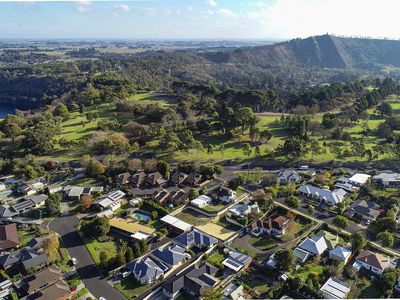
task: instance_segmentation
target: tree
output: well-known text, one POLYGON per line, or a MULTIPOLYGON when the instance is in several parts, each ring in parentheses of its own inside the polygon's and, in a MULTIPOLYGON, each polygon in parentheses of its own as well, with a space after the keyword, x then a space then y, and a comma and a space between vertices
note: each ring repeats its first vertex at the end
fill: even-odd
POLYGON ((103 164, 96 159, 94 158, 90 158, 88 163, 86 167, 84 167, 85 169, 85 173, 90 177, 96 178, 100 175, 101 175, 105 173, 105 168, 103 164))
POLYGON ((306 148, 305 141, 297 136, 292 136, 285 140, 282 150, 283 150, 283 155, 284 155, 295 157, 300 157, 306 154, 308 149, 306 148))
POLYGON ((287 197, 287 199, 285 199, 285 205, 286 203, 289 207, 296 208, 300 207, 301 202, 299 198, 295 196, 291 195, 292 196, 287 197))
POLYGON ((97 216, 89 220, 84 220, 81 226, 81 230, 85 236, 92 238, 96 238, 107 234, 110 230, 110 226, 109 221, 107 218, 103 217, 97 217, 97 216))
POLYGON ((391 290, 392 290, 395 285, 397 281, 397 277, 395 272, 391 271, 387 272, 385 272, 380 276, 379 281, 380 284, 379 285, 383 292, 386 293, 391 290))
POLYGON ((192 200, 198 197, 199 197, 199 191, 197 189, 193 188, 192 187, 189 191, 189 199, 192 200))
POLYGON ((69 119, 69 112, 67 107, 63 104, 59 104, 54 110, 54 115, 62 117, 63 121, 65 121, 69 119))
POLYGON ((258 145, 256 145, 255 150, 255 154, 256 156, 260 156, 261 155, 260 146, 258 145))
POLYGON ((133 249, 128 247, 126 250, 125 256, 126 260, 126 262, 130 262, 134 260, 135 258, 134 254, 133 249))
POLYGON ((99 255, 100 265, 101 267, 106 269, 107 268, 109 267, 110 263, 112 256, 111 258, 111 253, 108 251, 101 251, 99 255))
POLYGON ((334 221, 332 221, 334 225, 340 228, 341 228, 345 229, 348 225, 348 219, 343 216, 339 216, 341 215, 337 216, 332 220, 334 221))
POLYGON ((309 204, 307 210, 310 215, 313 215, 315 211, 315 210, 314 206, 310 205, 309 204))
POLYGON ((249 157, 250 155, 251 157, 252 151, 251 147, 249 143, 245 143, 243 146, 242 150, 243 154, 249 157))
POLYGON ((392 247, 394 242, 394 238, 392 233, 386 231, 384 232, 382 232, 377 235, 378 240, 380 240, 381 241, 383 246, 386 247, 392 247))
POLYGON ((366 244, 366 240, 364 235, 360 232, 354 232, 351 236, 352 251, 355 253, 357 253, 361 251, 365 246, 366 244))
POLYGON ((324 129, 329 129, 333 128, 337 125, 338 121, 338 120, 335 114, 331 113, 325 113, 322 118, 322 125, 326 128, 324 129))
POLYGON ((218 289, 216 289, 211 287, 206 289, 205 289, 201 298, 203 300, 220 300, 223 298, 223 294, 222 290, 218 289))
POLYGON ((55 194, 51 194, 45 202, 45 206, 47 211, 50 216, 54 216, 59 214, 60 213, 61 203, 61 195, 57 193, 53 193, 55 194))
POLYGON ((82 196, 80 200, 81 205, 85 210, 91 207, 93 200, 92 196, 90 195, 82 195, 82 196))
POLYGON ((284 250, 279 250, 276 252, 274 257, 278 265, 279 269, 285 272, 286 271, 290 270, 290 268, 294 265, 295 259, 294 255, 293 255, 292 251, 291 251, 287 249, 282 249, 284 250))
POLYGON ((299 290, 303 287, 305 283, 304 279, 300 276, 296 276, 291 279, 290 278, 289 285, 290 289, 294 291, 298 291, 299 290))
POLYGON ((59 259, 60 256, 59 251, 60 246, 59 237, 55 234, 53 234, 43 240, 43 245, 42 247, 45 254, 47 255, 50 262, 54 262, 59 259))
POLYGON ((155 220, 158 218, 158 212, 156 211, 152 211, 151 216, 152 219, 155 220))
POLYGON ((388 102, 382 102, 377 108, 377 109, 381 114, 382 116, 386 115, 387 116, 391 116, 392 114, 392 107, 390 103, 388 102))
POLYGON ((163 176, 166 180, 169 180, 170 176, 170 165, 166 162, 162 160, 161 160, 157 162, 157 169, 163 176))

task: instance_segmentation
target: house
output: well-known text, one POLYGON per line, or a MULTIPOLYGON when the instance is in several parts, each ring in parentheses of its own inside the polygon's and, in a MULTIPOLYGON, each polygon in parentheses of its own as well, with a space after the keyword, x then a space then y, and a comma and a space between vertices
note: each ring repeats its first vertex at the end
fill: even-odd
POLYGON ((150 257, 143 257, 132 263, 128 263, 126 267, 130 270, 134 277, 142 284, 151 284, 158 280, 163 279, 165 271, 169 269, 167 265, 157 260, 150 257))
POLYGON ((199 208, 203 208, 212 203, 212 198, 208 196, 204 195, 200 195, 200 196, 192 200, 191 200, 190 204, 194 206, 199 208))
POLYGON ((63 191, 67 199, 73 201, 79 201, 82 194, 83 188, 84 187, 72 186, 68 186, 64 187, 63 191))
POLYGON ((335 278, 331 277, 324 283, 324 284, 320 289, 325 299, 346 299, 349 292, 350 292, 351 288, 348 284, 335 278))
POLYGON ((134 187, 138 188, 139 187, 144 183, 146 178, 146 174, 144 172, 140 172, 135 174, 134 174, 131 179, 131 186, 134 187))
POLYGON ((183 204, 185 204, 189 202, 189 194, 183 190, 181 188, 180 190, 172 191, 168 199, 168 202, 171 203, 176 206, 183 204))
POLYGON ((345 190, 341 189, 336 189, 333 191, 327 190, 329 189, 324 189, 307 184, 298 189, 299 194, 309 199, 311 199, 323 202, 327 204, 328 205, 332 206, 336 205, 341 202, 345 199, 347 198, 348 194, 345 190))
POLYGON ((100 198, 97 204, 101 207, 105 209, 106 208, 108 208, 114 211, 120 207, 121 207, 121 200, 125 195, 125 193, 120 190, 116 190, 116 191, 109 192, 109 193, 105 195, 100 198))
POLYGON ((40 195, 29 196, 31 197, 26 197, 25 200, 29 200, 33 202, 35 206, 33 207, 36 208, 44 206, 46 201, 49 197, 47 195, 43 194, 38 194, 40 195))
POLYGON ((195 187, 199 185, 201 183, 202 179, 201 175, 195 172, 190 172, 187 177, 183 183, 186 185, 193 187, 195 187))
POLYGON ((245 298, 244 289, 242 285, 236 285, 232 283, 231 283, 224 289, 223 294, 223 300, 245 300, 245 298))
POLYGON ((219 200, 220 201, 224 203, 229 203, 233 202, 236 198, 236 192, 229 188, 225 186, 224 186, 217 188, 214 192, 219 200))
POLYGON ((170 180, 169 182, 171 186, 179 186, 187 179, 188 175, 184 173, 177 171, 171 175, 170 180))
POLYGON ((129 204, 133 207, 135 208, 139 206, 141 202, 142 204, 143 200, 142 198, 132 198, 134 199, 129 200, 129 204))
POLYGON ((116 181, 117 184, 125 185, 130 183, 132 175, 128 172, 124 172, 126 173, 122 173, 117 176, 116 181))
POLYGON ((178 245, 169 245, 161 249, 159 248, 152 252, 152 255, 170 267, 170 268, 175 267, 180 265, 192 256, 188 255, 190 254, 185 253, 185 249, 178 245))
POLYGON ((353 184, 355 186, 360 187, 366 184, 367 182, 371 176, 366 174, 361 173, 357 173, 355 174, 349 178, 349 183, 353 184))
POLYGON ((301 264, 305 263, 307 260, 311 255, 310 253, 298 247, 297 247, 293 250, 293 254, 296 259, 296 263, 301 264))
POLYGON ((312 238, 307 238, 302 241, 298 246, 298 248, 302 249, 308 252, 313 255, 318 255, 318 256, 324 253, 328 248, 327 244, 324 237, 322 236, 316 236, 312 238))
POLYGON ((23 199, 23 200, 19 202, 12 206, 12 209, 15 211, 19 214, 27 212, 35 208, 36 206, 36 204, 34 202, 29 199, 23 199))
POLYGON ((38 292, 44 288, 50 286, 63 278, 63 275, 60 269, 56 266, 52 266, 45 269, 27 277, 27 278, 23 279, 22 287, 28 295, 32 295, 38 292))
POLYGON ((19 214, 14 208, 7 205, 1 205, 0 208, 0 215, 1 219, 10 220, 11 220, 11 218, 18 215, 19 214))
POLYGON ((338 235, 335 235, 329 232, 324 230, 320 230, 316 235, 315 233, 315 237, 324 237, 326 243, 329 250, 332 250, 338 245, 339 239, 338 235))
POLYGON ((230 269, 236 273, 249 267, 252 261, 251 257, 238 251, 229 251, 229 255, 222 263, 224 266, 230 269))
POLYGON ((8 270, 12 268, 17 268, 24 272, 25 272, 32 268, 36 268, 48 265, 48 257, 44 254, 40 254, 35 250, 29 247, 25 247, 6 254, 0 257, 0 265, 4 270, 8 270))
POLYGON ((208 263, 205 263, 201 265, 193 265, 185 272, 179 276, 174 276, 163 285, 163 294, 169 299, 175 299, 184 291, 188 294, 196 298, 201 297, 206 289, 211 288, 216 288, 221 281, 214 276, 218 270, 217 268, 208 263))
POLYGON ((158 187, 161 186, 167 182, 163 177, 161 173, 159 172, 155 172, 153 173, 147 174, 146 179, 145 177, 144 185, 148 188, 158 187))
POLYGON ((218 240, 211 236, 200 231, 196 229, 191 230, 193 231, 187 232, 186 232, 176 238, 175 241, 186 249, 190 249, 191 247, 195 246, 199 248, 204 248, 208 249, 218 243, 218 240))
POLYGON ((400 185, 400 174, 398 173, 380 173, 372 177, 374 182, 380 184, 385 187, 396 187, 400 185))
POLYGON ((35 300, 64 300, 69 299, 70 294, 70 290, 68 284, 64 280, 60 280, 55 283, 42 289, 41 291, 37 293, 35 300))
POLYGON ((358 271, 362 268, 363 268, 372 272, 378 275, 381 275, 386 268, 390 267, 394 267, 391 262, 387 257, 380 254, 371 252, 367 250, 363 250, 357 257, 352 267, 356 270, 358 271))
POLYGON ((294 183, 300 183, 302 179, 300 174, 294 170, 285 170, 278 173, 277 176, 282 184, 287 184, 291 182, 294 183))
POLYGON ((345 177, 339 177, 335 182, 335 187, 337 188, 341 188, 347 191, 348 192, 355 192, 359 190, 359 187, 356 186, 351 183, 350 182, 349 178, 345 177))
POLYGON ((276 237, 280 237, 285 234, 286 231, 290 223, 289 219, 283 216, 279 215, 266 219, 268 220, 262 221, 263 220, 258 220, 254 222, 247 227, 247 231, 252 235, 258 237, 263 234, 271 235, 276 237))
POLYGON ((18 235, 17 228, 15 223, 10 223, 12 224, 5 225, 1 225, 0 228, 0 251, 2 251, 14 248, 18 246, 20 242, 18 235))
POLYGON ((182 221, 175 217, 170 215, 166 215, 160 219, 160 221, 166 224, 169 228, 169 229, 179 233, 187 232, 191 230, 192 229, 192 225, 188 223, 182 221))
POLYGON ((357 219, 360 218, 364 220, 368 220, 373 221, 380 215, 379 206, 373 202, 368 202, 364 200, 356 200, 346 211, 346 213, 349 217, 357 219))
POLYGON ((110 222, 111 229, 118 233, 133 239, 138 240, 147 240, 152 236, 155 231, 153 228, 143 225, 136 221, 131 219, 125 219, 117 217, 113 217, 115 218, 110 219, 109 224, 110 222))
POLYGON ((238 204, 229 209, 228 208, 227 215, 230 218, 243 218, 250 214, 258 215, 260 211, 257 203, 256 203, 252 205, 244 204, 238 204))
POLYGON ((24 183, 19 186, 18 185, 17 191, 20 193, 24 194, 25 196, 29 196, 37 193, 37 192, 45 187, 45 184, 40 180, 42 179, 36 179, 38 180, 29 181, 24 183))
POLYGON ((62 192, 63 188, 61 185, 57 184, 51 184, 53 185, 49 185, 48 188, 47 186, 49 194, 53 194, 58 192, 62 192))
POLYGON ((0 182, 0 191, 2 191, 6 190, 6 185, 5 184, 0 182))
POLYGON ((346 264, 350 258, 351 254, 352 254, 351 250, 349 250, 346 248, 340 246, 336 246, 334 249, 329 251, 329 258, 333 260, 343 261, 346 264))
POLYGON ((163 189, 154 192, 151 198, 159 204, 163 204, 167 200, 170 195, 170 194, 167 190, 163 189))

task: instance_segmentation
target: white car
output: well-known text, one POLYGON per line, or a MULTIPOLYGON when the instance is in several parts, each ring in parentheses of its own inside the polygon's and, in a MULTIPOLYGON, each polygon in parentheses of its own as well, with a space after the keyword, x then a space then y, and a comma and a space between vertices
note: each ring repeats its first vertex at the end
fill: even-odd
POLYGON ((99 300, 106 300, 106 298, 104 297, 100 297, 99 300))
POLYGON ((75 266, 75 264, 76 266, 78 262, 76 258, 74 256, 71 260, 73 265, 75 266))

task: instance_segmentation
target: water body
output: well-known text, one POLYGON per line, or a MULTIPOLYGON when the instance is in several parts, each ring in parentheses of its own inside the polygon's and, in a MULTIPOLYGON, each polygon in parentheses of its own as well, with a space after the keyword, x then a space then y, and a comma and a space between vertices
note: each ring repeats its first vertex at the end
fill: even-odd
POLYGON ((1 104, 0 102, 0 119, 6 118, 5 117, 9 114, 15 114, 15 106, 8 104, 1 104))

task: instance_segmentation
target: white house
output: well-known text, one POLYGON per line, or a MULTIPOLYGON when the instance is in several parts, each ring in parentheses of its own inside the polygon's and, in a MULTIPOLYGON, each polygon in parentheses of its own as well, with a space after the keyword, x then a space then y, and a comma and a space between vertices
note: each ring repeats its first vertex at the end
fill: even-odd
POLYGON ((192 205, 199 208, 203 208, 212 203, 212 198, 208 196, 204 195, 200 195, 200 196, 196 198, 190 202, 191 204, 192 205))
POLYGON ((373 175, 373 180, 378 183, 382 184, 385 187, 398 187, 396 186, 400 185, 400 174, 398 173, 380 173, 374 176, 373 175))
POLYGON ((114 211, 119 208, 121 207, 121 200, 125 195, 125 193, 119 190, 115 191, 113 191, 101 197, 98 202, 98 205, 105 209, 108 208, 114 211))
POLYGON ((299 194, 305 197, 310 199, 322 201, 328 205, 332 206, 336 205, 341 202, 345 199, 347 198, 348 194, 346 191, 340 188, 333 191, 331 191, 327 189, 323 189, 312 185, 306 184, 298 189, 299 194))
POLYGON ((346 264, 348 261, 352 253, 351 250, 348 249, 340 246, 336 246, 336 248, 335 248, 329 252, 329 258, 335 260, 342 261, 346 264))
POLYGON ((366 174, 361 173, 357 173, 350 177, 348 182, 358 187, 365 185, 371 176, 366 174))
POLYGON ((324 296, 325 299, 346 299, 349 292, 350 292, 351 288, 348 284, 337 279, 332 277, 330 277, 321 288, 320 290, 324 296))
POLYGON ((356 260, 352 266, 353 268, 354 269, 358 271, 362 268, 366 269, 380 276, 386 268, 396 266, 389 259, 389 258, 380 254, 371 252, 366 250, 364 250, 357 256, 356 260))
POLYGON ((127 265, 127 267, 138 281, 142 284, 151 284, 158 280, 163 279, 165 271, 170 268, 165 264, 160 261, 153 259, 149 257, 143 257, 134 262, 127 265))
POLYGON ((231 218, 234 217, 240 218, 244 218, 245 217, 251 213, 256 214, 260 213, 258 212, 260 211, 258 206, 256 202, 255 204, 251 205, 243 204, 238 204, 234 206, 227 211, 227 216, 231 218))
POLYGON ((301 182, 301 178, 302 179, 300 174, 294 170, 285 170, 278 173, 277 175, 278 179, 279 177, 280 183, 286 184, 291 182, 296 183, 297 183, 301 182))
POLYGON ((320 255, 325 252, 328 248, 327 244, 324 237, 322 236, 316 236, 312 238, 307 238, 302 241, 298 246, 298 248, 302 249, 314 255, 320 255))

